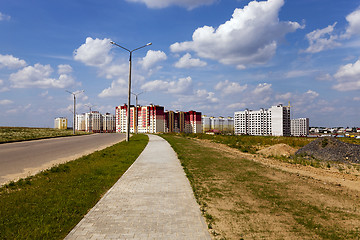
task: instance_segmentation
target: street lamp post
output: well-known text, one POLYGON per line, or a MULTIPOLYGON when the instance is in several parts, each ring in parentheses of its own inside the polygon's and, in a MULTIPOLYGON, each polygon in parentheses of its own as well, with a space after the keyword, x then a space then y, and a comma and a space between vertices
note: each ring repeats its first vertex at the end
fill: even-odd
POLYGON ((138 96, 143 93, 145 92, 141 92, 137 94, 133 93, 131 94, 135 95, 136 103, 136 114, 135 112, 136 116, 135 114, 136 118, 136 126, 135 124, 136 128, 135 132, 137 135, 138 131, 138 109, 137 111, 138 107, 138 96))
POLYGON ((131 78, 132 60, 132 53, 135 51, 150 45, 152 45, 152 43, 149 43, 143 46, 136 48, 132 50, 126 49, 128 48, 123 47, 112 41, 110 43, 119 47, 129 52, 129 71, 128 90, 128 97, 127 116, 127 126, 126 141, 129 141, 130 135, 130 109, 131 91, 131 78))
POLYGON ((73 114, 73 135, 75 135, 75 131, 76 115, 76 94, 78 94, 84 92, 84 90, 73 92, 71 92, 67 90, 65 91, 73 95, 74 103, 73 109, 74 107, 73 114))

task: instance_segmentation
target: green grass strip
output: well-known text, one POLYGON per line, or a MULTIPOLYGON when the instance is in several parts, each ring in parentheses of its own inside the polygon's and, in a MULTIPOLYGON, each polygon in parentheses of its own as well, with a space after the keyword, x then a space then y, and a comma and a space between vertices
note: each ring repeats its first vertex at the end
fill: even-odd
MULTIPOLYGON (((15 127, 0 127, 0 144, 3 143, 26 141, 40 139, 53 138, 58 137, 73 136, 73 131, 71 130, 64 130, 48 128, 37 128, 15 127)), ((80 131, 76 131, 75 134, 78 135, 90 134, 91 133, 80 131)))
POLYGON ((9 184, 0 188, 0 239, 63 239, 71 230, 83 217, 115 183, 137 158, 148 143, 148 137, 145 135, 134 135, 128 143, 124 141, 113 146, 67 163, 56 166, 40 173, 35 176, 20 180, 18 182, 9 184))

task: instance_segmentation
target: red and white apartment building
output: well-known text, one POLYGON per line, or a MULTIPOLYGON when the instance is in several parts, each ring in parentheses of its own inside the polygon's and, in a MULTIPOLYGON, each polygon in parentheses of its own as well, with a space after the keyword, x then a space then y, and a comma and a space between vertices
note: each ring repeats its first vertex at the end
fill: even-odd
MULTIPOLYGON (((189 111, 190 112, 175 111, 164 111, 164 106, 152 105, 146 106, 130 106, 130 132, 134 133, 137 130, 138 133, 147 133, 170 132, 200 133, 202 132, 202 127, 201 112, 189 111)), ((126 121, 127 111, 127 105, 124 105, 116 107, 116 132, 127 132, 127 125, 126 121)))

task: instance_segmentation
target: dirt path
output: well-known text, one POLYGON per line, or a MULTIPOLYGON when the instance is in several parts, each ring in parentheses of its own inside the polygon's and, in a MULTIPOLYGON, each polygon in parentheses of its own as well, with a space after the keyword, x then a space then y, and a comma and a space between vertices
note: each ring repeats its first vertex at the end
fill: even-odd
POLYGON ((186 164, 189 171, 193 174, 200 201, 205 203, 204 208, 214 221, 210 232, 215 233, 213 239, 343 239, 359 239, 360 233, 360 183, 359 172, 353 169, 341 172, 335 168, 325 169, 287 163, 257 154, 248 154, 227 146, 209 141, 196 139, 182 145, 186 152, 184 156, 189 155, 189 160, 186 164))
POLYGON ((253 160, 274 168, 282 170, 288 172, 295 173, 300 175, 309 177, 322 182, 325 184, 333 184, 337 186, 344 186, 352 190, 360 191, 360 171, 356 169, 352 168, 348 168, 343 165, 344 172, 340 172, 337 168, 333 167, 328 169, 317 168, 310 166, 305 166, 298 164, 293 164, 284 162, 271 158, 265 157, 259 154, 254 154, 244 153, 236 149, 230 147, 224 144, 215 143, 208 140, 204 140, 196 139, 202 145, 222 151, 231 155, 235 155, 240 158, 245 158, 253 160))

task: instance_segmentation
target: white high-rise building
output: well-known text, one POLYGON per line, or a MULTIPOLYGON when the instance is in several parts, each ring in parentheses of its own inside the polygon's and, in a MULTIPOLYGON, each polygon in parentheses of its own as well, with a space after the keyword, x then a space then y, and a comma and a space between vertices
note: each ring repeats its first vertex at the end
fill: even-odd
POLYGON ((297 119, 291 119, 291 135, 294 136, 305 136, 309 135, 309 118, 299 118, 297 119))
POLYGON ((242 134, 247 135, 259 135, 282 136, 290 136, 290 107, 281 105, 273 106, 268 109, 262 109, 255 111, 247 109, 243 111, 235 112, 234 115, 234 126, 235 134, 240 135, 242 134))
POLYGON ((115 132, 115 116, 107 112, 104 116, 97 111, 92 111, 89 113, 77 114, 76 117, 76 122, 75 129, 79 131, 96 132, 115 132))
POLYGON ((75 130, 80 131, 84 131, 86 130, 85 125, 85 114, 78 114, 77 113, 76 118, 75 130))

